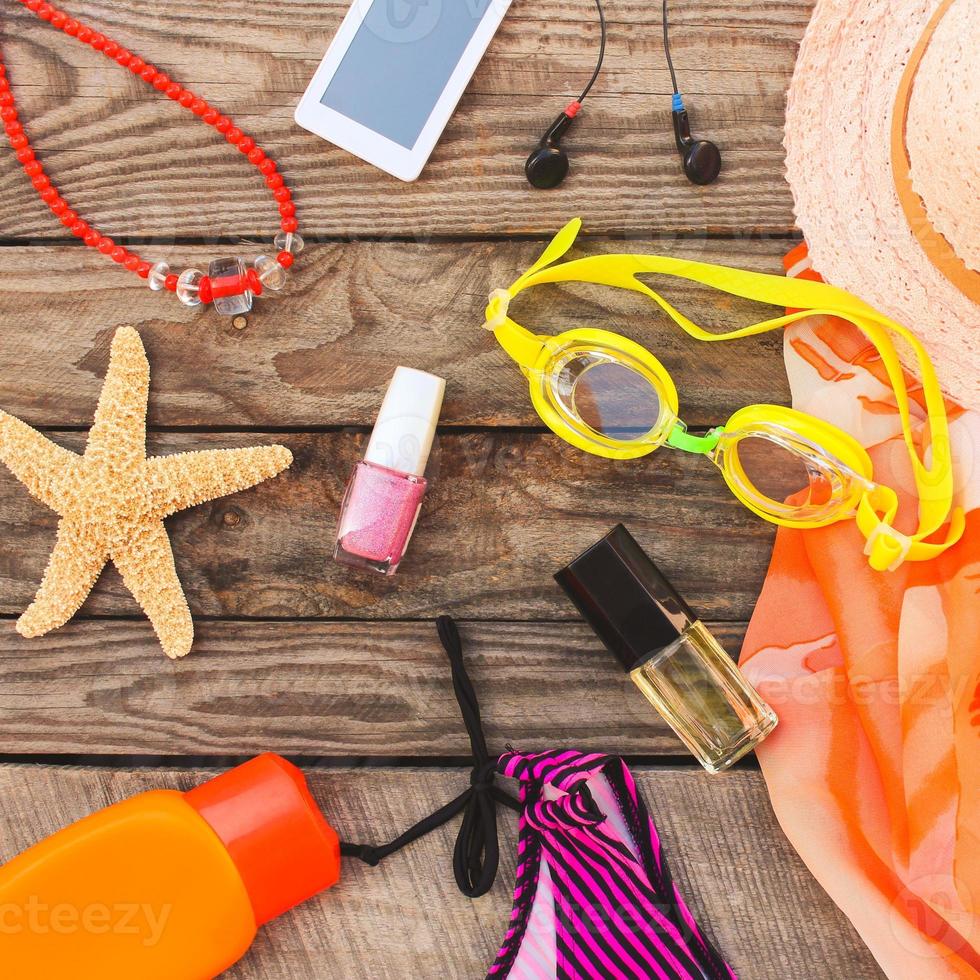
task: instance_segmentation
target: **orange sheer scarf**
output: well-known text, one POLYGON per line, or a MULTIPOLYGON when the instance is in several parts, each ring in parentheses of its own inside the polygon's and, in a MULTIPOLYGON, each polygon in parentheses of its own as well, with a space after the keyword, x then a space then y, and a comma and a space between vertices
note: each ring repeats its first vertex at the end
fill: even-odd
MULTIPOLYGON (((757 751, 781 827, 820 882, 851 920, 891 980, 939 980, 980 977, 980 492, 980 415, 949 405, 958 504, 968 513, 963 539, 941 557, 878 575, 862 559, 858 530, 850 522, 804 532, 779 528, 769 574, 742 649, 742 669, 780 716, 780 727, 757 751)), ((871 453, 876 469, 891 486, 912 488, 897 411, 873 347, 846 322, 815 316, 787 329, 784 348, 795 408, 826 418, 855 436, 871 453)), ((786 257, 789 274, 815 279, 803 245, 786 257)), ((914 496, 907 493, 899 516, 915 527, 914 496)))

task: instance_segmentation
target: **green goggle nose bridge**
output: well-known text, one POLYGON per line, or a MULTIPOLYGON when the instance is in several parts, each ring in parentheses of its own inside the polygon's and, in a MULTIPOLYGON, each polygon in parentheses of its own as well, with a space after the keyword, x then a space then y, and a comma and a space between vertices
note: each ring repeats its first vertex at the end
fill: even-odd
POLYGON ((711 453, 716 447, 725 429, 723 425, 712 429, 702 436, 689 433, 686 426, 683 422, 678 421, 671 430, 667 439, 667 444, 676 449, 686 452, 704 455, 711 453))

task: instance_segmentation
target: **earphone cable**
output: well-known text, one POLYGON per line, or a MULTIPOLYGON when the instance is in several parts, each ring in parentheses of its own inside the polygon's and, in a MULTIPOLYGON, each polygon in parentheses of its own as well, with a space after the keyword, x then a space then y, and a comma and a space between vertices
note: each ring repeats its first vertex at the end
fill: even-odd
POLYGON ((581 103, 590 92, 600 73, 603 65, 605 54, 607 35, 607 28, 604 11, 601 0, 595 0, 596 7, 598 11, 600 24, 600 47, 596 66, 591 78, 577 101, 581 103))
POLYGON ((664 48, 674 93, 679 95, 679 90, 670 50, 668 19, 668 0, 663 0, 662 10, 663 8, 663 32, 664 48))

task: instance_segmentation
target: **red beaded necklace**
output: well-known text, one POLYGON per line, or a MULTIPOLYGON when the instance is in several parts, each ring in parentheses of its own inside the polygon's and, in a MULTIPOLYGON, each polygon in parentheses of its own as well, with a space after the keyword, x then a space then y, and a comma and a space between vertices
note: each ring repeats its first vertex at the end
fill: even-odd
POLYGON ((240 257, 227 257, 211 261, 207 275, 192 267, 173 275, 164 260, 151 264, 98 231, 71 209, 44 171, 19 120, 2 55, 0 59, 0 116, 12 148, 43 201, 73 235, 147 281, 152 290, 169 289, 188 307, 212 302, 218 312, 234 315, 250 311, 253 296, 261 295, 263 288, 280 289, 285 284, 286 272, 303 247, 291 193, 272 158, 249 136, 233 125, 232 121, 202 99, 114 41, 41 0, 19 0, 41 19, 102 53, 215 128, 259 169, 278 204, 282 230, 274 239, 277 256, 258 255, 249 267, 240 257))

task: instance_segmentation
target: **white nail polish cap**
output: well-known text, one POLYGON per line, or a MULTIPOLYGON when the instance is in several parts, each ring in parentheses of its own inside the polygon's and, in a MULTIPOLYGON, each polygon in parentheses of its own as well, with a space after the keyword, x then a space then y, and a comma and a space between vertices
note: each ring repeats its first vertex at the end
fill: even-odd
POLYGON ((446 381, 440 377, 415 369, 398 366, 387 390, 365 454, 365 461, 397 471, 421 477, 424 473, 430 453, 443 401, 446 381))

